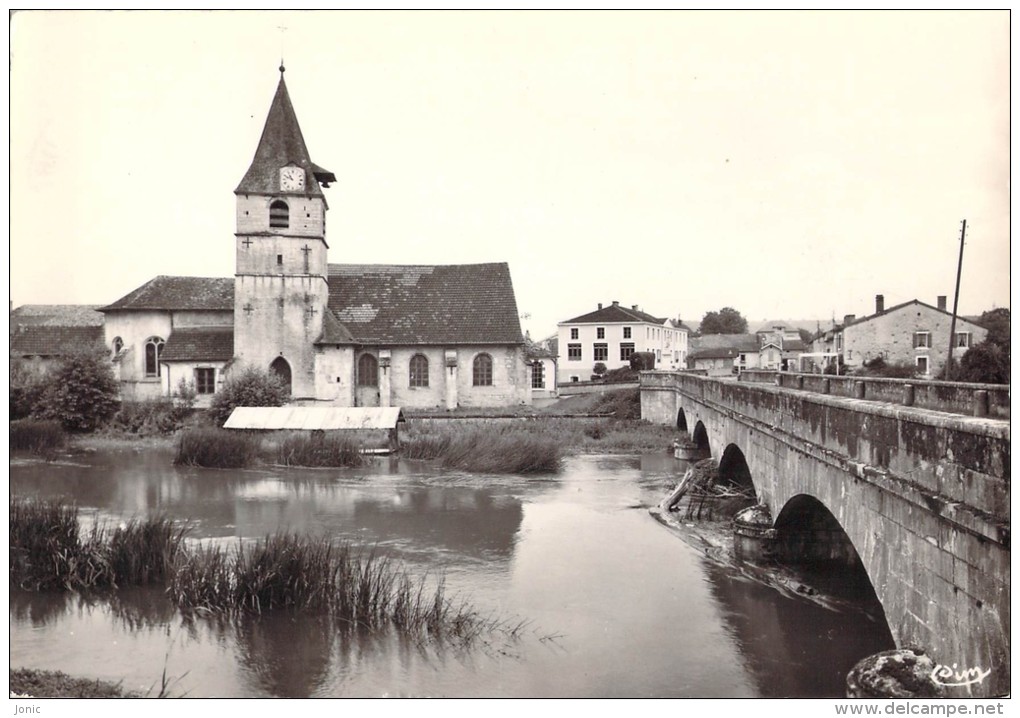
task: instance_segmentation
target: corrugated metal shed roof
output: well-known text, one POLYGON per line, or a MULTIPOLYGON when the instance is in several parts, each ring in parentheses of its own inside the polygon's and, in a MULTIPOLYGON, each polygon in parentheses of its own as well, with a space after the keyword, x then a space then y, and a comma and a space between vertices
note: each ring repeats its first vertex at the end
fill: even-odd
POLYGON ((237 407, 223 426, 228 429, 294 430, 356 430, 391 429, 404 420, 400 407, 237 407))

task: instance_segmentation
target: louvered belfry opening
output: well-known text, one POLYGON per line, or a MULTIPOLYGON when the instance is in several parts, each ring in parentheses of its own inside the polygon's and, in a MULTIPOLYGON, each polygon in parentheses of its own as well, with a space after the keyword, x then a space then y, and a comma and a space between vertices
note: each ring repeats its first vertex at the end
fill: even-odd
POLYGON ((270 205, 269 223, 271 228, 281 228, 285 229, 289 227, 289 208, 286 202, 282 200, 275 200, 270 205))

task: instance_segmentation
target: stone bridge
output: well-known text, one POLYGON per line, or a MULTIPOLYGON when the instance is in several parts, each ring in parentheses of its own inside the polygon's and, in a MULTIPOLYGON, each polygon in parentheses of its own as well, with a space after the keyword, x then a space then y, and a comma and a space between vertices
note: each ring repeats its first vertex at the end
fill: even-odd
POLYGON ((922 647, 939 664, 963 671, 973 668, 990 672, 982 682, 948 690, 951 695, 993 696, 1010 690, 1010 428, 1008 420, 986 416, 979 417, 782 386, 778 384, 717 379, 681 372, 641 372, 641 409, 643 420, 676 426, 719 462, 720 477, 752 482, 758 502, 768 508, 766 532, 782 560, 840 557, 841 548, 866 571, 897 647, 922 647))

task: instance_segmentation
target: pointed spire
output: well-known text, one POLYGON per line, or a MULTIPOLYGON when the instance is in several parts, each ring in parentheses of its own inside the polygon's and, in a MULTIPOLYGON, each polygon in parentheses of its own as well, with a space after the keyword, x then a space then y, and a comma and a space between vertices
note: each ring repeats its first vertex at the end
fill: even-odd
POLYGON ((268 114, 261 138, 251 165, 234 193, 273 194, 279 192, 279 170, 290 163, 302 167, 306 174, 306 190, 307 194, 322 195, 319 180, 324 182, 332 179, 332 174, 316 165, 311 161, 284 79, 285 68, 281 59, 279 83, 268 114))

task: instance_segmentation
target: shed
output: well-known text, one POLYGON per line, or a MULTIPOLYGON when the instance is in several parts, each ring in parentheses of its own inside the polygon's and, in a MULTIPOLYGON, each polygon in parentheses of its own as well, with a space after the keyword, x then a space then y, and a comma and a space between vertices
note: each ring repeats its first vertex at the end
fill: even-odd
POLYGON ((383 431, 388 432, 390 449, 395 450, 398 444, 398 425, 405 422, 401 409, 397 407, 321 407, 287 406, 283 407, 236 407, 224 425, 226 429, 276 431, 280 430, 305 431, 383 431))

